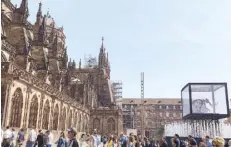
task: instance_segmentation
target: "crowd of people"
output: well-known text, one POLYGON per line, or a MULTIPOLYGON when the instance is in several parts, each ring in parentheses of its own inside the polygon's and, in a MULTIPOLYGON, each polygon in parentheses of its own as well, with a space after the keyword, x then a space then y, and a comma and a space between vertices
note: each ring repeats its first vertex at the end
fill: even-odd
POLYGON ((221 137, 216 137, 212 139, 208 136, 206 136, 202 138, 201 139, 199 143, 196 140, 193 136, 189 135, 187 139, 185 140, 180 140, 180 136, 177 134, 175 134, 173 138, 171 140, 171 146, 174 147, 231 147, 231 140, 227 141, 229 142, 225 142, 225 140, 221 137))
POLYGON ((216 137, 212 139, 208 136, 206 136, 198 143, 190 134, 186 140, 181 140, 179 135, 175 134, 169 144, 165 137, 159 140, 149 139, 147 137, 143 137, 143 138, 139 135, 135 135, 131 133, 127 136, 123 133, 120 134, 120 136, 117 136, 110 134, 107 136, 100 136, 97 132, 95 128, 92 135, 88 134, 82 134, 81 137, 77 141, 77 133, 75 128, 71 128, 67 129, 67 138, 64 131, 61 132, 59 137, 56 141, 52 132, 49 130, 45 131, 39 130, 37 133, 35 128, 33 127, 30 129, 26 140, 25 136, 25 132, 22 128, 17 134, 14 129, 15 128, 6 127, 6 129, 1 133, 1 137, 2 147, 25 147, 23 146, 30 147, 52 147, 54 143, 58 147, 222 147, 226 146, 227 147, 231 147, 231 140, 226 143, 224 139, 220 137, 216 137))
POLYGON ((65 133, 63 130, 60 134, 60 136, 58 140, 54 140, 54 136, 52 132, 53 131, 48 130, 43 132, 42 130, 39 130, 38 133, 34 127, 30 128, 27 138, 25 138, 25 133, 23 129, 20 129, 20 130, 17 134, 14 129, 7 126, 5 130, 1 132, 1 142, 2 147, 25 147, 23 146, 30 147, 53 147, 51 146, 55 143, 57 146, 58 147, 79 147, 79 143, 76 138, 77 133, 75 129, 76 128, 69 128, 67 131, 67 136, 69 137, 65 137, 65 133))

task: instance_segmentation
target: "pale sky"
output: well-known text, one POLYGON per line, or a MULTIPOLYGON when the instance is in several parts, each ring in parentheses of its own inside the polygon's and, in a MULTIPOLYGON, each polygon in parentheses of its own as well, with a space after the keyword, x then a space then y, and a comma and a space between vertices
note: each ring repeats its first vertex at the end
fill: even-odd
MULTIPOLYGON (((102 36, 104 36, 106 49, 109 53, 111 65, 111 76, 112 80, 119 80, 123 82, 123 97, 140 97, 140 72, 145 72, 145 97, 152 98, 158 97, 163 98, 180 98, 180 92, 182 87, 189 82, 228 82, 231 91, 231 0, 139 0, 50 0, 43 0, 43 14, 49 9, 51 16, 55 19, 57 26, 63 26, 65 31, 69 57, 78 61, 84 58, 84 54, 90 54, 93 56, 98 56, 102 36)), ((39 0, 29 0, 30 21, 34 23, 36 18, 39 0)), ((19 5, 21 0, 10 0, 15 4, 19 5)))

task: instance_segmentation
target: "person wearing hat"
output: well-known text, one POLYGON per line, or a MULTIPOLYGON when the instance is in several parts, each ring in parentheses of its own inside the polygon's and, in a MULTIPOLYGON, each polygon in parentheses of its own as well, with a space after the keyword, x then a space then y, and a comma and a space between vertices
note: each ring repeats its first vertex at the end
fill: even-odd
POLYGON ((67 147, 79 147, 79 145, 76 139, 77 132, 75 128, 70 128, 66 131, 68 131, 68 136, 69 140, 67 144, 67 147))

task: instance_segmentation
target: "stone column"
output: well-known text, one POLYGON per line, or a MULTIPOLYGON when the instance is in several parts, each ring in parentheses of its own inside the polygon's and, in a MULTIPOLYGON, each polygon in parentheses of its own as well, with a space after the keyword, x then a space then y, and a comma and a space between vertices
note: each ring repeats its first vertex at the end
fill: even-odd
POLYGON ((69 118, 68 120, 69 116, 70 109, 71 108, 67 109, 67 112, 65 120, 65 126, 66 128, 65 129, 70 127, 69 124, 69 118))
POLYGON ((78 112, 77 111, 79 110, 76 110, 75 113, 75 127, 77 130, 78 132, 78 112))
POLYGON ((43 119, 42 115, 43 117, 43 103, 45 98, 45 94, 43 93, 41 93, 40 101, 39 106, 39 110, 38 119, 38 123, 37 128, 42 128, 42 123, 43 119))
POLYGON ((13 94, 10 93, 12 86, 13 88, 13 78, 11 77, 6 77, 6 82, 5 80, 6 88, 5 98, 4 111, 2 125, 3 126, 7 126, 9 122, 10 121, 8 121, 10 117, 8 116, 10 116, 10 112, 8 111, 11 111, 7 108, 10 106, 12 97, 11 95, 13 94))
POLYGON ((78 132, 79 130, 78 131, 79 120, 79 116, 78 109, 76 113, 77 113, 76 116, 77 114, 76 119, 77 119, 76 122, 76 128, 78 132))
POLYGON ((31 88, 30 86, 27 86, 26 93, 25 103, 24 112, 23 127, 23 128, 27 128, 32 126, 28 126, 29 117, 30 109, 30 103, 29 105, 30 99, 30 94, 32 93, 31 88))
POLYGON ((60 120, 62 117, 60 116, 62 116, 63 102, 61 102, 59 109, 58 121, 58 125, 57 129, 59 130, 63 129, 60 127, 60 120))

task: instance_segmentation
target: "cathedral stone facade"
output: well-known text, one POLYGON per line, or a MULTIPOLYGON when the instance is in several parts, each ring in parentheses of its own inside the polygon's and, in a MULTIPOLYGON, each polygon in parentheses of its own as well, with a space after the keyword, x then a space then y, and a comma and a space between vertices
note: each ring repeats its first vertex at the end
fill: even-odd
POLYGON ((38 7, 36 23, 32 24, 27 21, 29 15, 28 0, 22 0, 19 7, 15 6, 8 0, 1 0, 2 7, 1 34, 2 41, 1 50, 1 117, 2 127, 8 126, 16 128, 30 128, 32 125, 39 129, 58 131, 65 130, 69 127, 75 127, 78 132, 87 132, 91 133, 93 129, 97 129, 101 134, 111 133, 118 134, 122 129, 122 111, 115 105, 110 83, 110 65, 107 53, 106 54, 103 42, 100 48, 98 59, 98 64, 92 67, 81 67, 81 59, 78 64, 74 61, 68 60, 67 49, 65 42, 66 38, 62 27, 57 27, 56 23, 49 13, 43 15, 41 2, 38 7))

